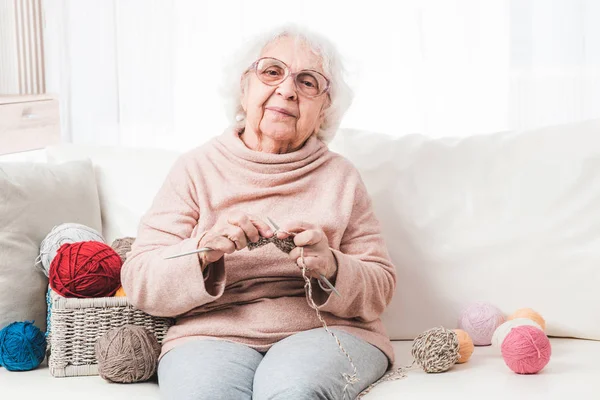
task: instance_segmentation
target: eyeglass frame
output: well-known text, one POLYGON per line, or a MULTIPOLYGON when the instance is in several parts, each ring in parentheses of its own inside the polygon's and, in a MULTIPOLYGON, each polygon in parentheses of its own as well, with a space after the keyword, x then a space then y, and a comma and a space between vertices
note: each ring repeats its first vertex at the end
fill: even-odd
POLYGON ((291 68, 284 62, 276 58, 272 57, 262 57, 253 62, 247 71, 253 70, 260 82, 268 86, 276 86, 282 84, 287 79, 291 76, 293 79, 294 85, 299 93, 306 97, 311 98, 316 98, 328 93, 331 86, 330 80, 323 74, 318 71, 310 69, 304 69, 294 73, 291 72, 291 68), (279 82, 274 84, 270 84, 265 82, 259 77, 257 67, 260 60, 270 59, 275 60, 283 64, 286 68, 287 73, 285 77, 279 82), (300 74, 307 72, 311 72, 316 73, 322 76, 326 80, 327 85, 323 92, 317 95, 313 96, 308 95, 302 92, 303 91, 298 88, 295 77, 300 74))

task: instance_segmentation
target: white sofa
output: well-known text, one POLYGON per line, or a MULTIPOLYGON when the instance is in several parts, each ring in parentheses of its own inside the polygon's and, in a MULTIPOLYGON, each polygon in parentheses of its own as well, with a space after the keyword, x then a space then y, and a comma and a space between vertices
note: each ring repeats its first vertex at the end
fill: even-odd
MULTIPOLYGON (((411 340, 425 330, 439 325, 456 329, 458 314, 470 302, 483 299, 496 305, 507 315, 522 307, 533 307, 545 317, 553 351, 551 361, 539 375, 519 376, 507 368, 497 347, 477 347, 470 361, 441 374, 427 374, 418 369, 411 370, 405 379, 379 384, 364 399, 569 399, 600 399, 600 296, 600 120, 523 132, 508 132, 455 139, 430 139, 416 134, 395 139, 369 132, 342 130, 330 147, 348 157, 359 168, 370 192, 398 273, 398 287, 393 301, 382 317, 395 346, 398 365, 411 364, 411 340)), ((60 162, 89 157, 94 164, 100 199, 104 236, 109 243, 117 237, 135 236, 138 222, 178 153, 160 150, 61 145, 36 152, 0 157, 0 161, 28 160, 42 162, 60 162)), ((20 395, 26 398, 158 399, 158 387, 153 383, 126 385, 110 384, 97 377, 53 378, 44 364, 32 372, 12 373, 0 367, 0 392, 3 398, 20 395)))

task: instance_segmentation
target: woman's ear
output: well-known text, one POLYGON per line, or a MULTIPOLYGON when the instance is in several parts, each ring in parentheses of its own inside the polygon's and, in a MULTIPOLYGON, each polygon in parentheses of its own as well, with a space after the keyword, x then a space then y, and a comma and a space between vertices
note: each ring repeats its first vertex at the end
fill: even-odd
POLYGON ((247 78, 247 73, 245 73, 241 76, 240 81, 240 103, 245 113, 246 111, 247 113, 247 87, 248 83, 247 78))

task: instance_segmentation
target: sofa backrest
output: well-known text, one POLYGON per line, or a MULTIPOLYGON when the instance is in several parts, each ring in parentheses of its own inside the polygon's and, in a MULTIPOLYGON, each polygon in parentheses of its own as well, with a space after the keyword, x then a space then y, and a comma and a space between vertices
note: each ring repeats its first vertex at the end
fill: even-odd
POLYGON ((63 162, 74 159, 87 158, 91 159, 94 165, 100 200, 104 238, 110 244, 114 239, 129 236, 134 238, 137 234, 137 230, 140 217, 149 209, 154 197, 180 152, 148 148, 133 148, 121 147, 63 144, 47 147, 47 157, 49 162, 63 162))
MULTIPOLYGON (((600 216, 600 120, 522 132, 508 132, 455 139, 429 139, 418 134, 396 138, 355 130, 342 130, 329 147, 351 160, 361 173, 370 193, 398 274, 397 287, 393 301, 382 316, 391 339, 412 339, 424 330, 441 325, 455 329, 460 311, 471 302, 482 300, 495 304, 507 315, 522 307, 532 307, 546 317, 549 335, 600 339, 600 216)), ((178 153, 153 149, 135 149, 62 145, 47 148, 48 160, 58 162, 85 157, 90 157, 95 165, 102 211, 103 233, 108 241, 125 236, 136 236, 139 219, 148 208, 178 153)))

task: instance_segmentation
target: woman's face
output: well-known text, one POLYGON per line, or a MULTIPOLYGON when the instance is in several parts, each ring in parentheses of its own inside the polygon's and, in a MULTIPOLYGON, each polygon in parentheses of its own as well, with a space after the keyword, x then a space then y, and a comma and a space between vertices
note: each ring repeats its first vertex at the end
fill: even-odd
MULTIPOLYGON (((291 76, 279 84, 271 87, 259 80, 254 71, 249 71, 247 75, 247 83, 242 92, 242 105, 246 113, 246 132, 253 132, 260 141, 268 140, 279 144, 290 149, 298 149, 312 134, 317 132, 324 118, 324 111, 329 102, 327 93, 312 98, 299 93, 291 76)), ((306 69, 315 70, 325 75, 322 69, 320 57, 314 54, 307 46, 296 41, 292 38, 283 37, 268 45, 264 50, 260 57, 272 57, 284 62, 289 68, 291 73, 306 69)))

